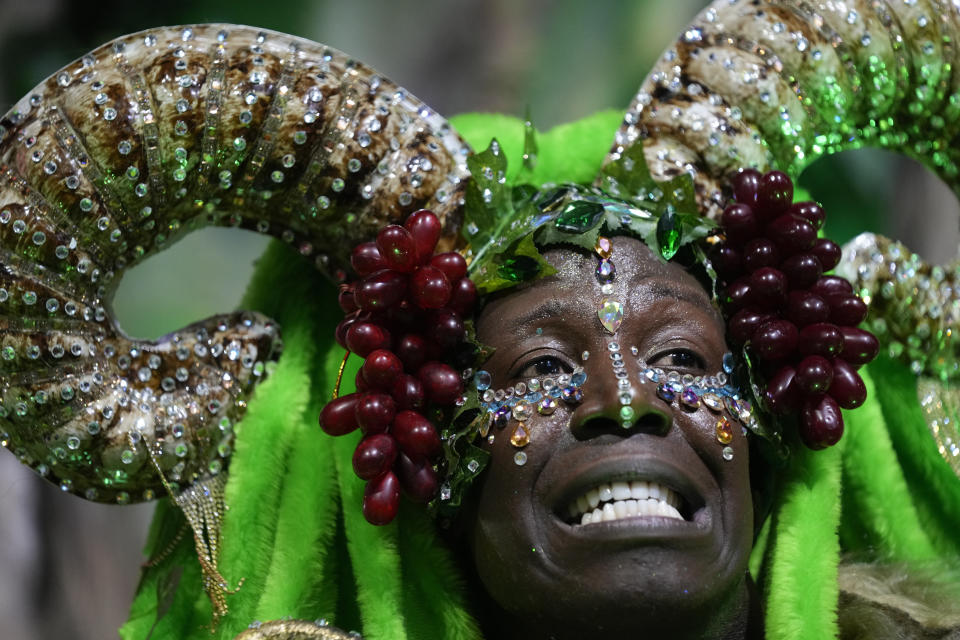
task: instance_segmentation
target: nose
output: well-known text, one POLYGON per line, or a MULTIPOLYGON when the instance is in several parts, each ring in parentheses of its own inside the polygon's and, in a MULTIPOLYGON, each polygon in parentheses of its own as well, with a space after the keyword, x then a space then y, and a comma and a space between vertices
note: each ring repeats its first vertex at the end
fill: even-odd
POLYGON ((583 387, 584 400, 572 416, 571 430, 578 441, 604 434, 613 434, 623 437, 639 432, 662 436, 668 433, 672 424, 672 407, 656 395, 654 383, 640 383, 638 365, 628 355, 619 359, 597 358, 597 362, 588 367, 588 378, 583 387))

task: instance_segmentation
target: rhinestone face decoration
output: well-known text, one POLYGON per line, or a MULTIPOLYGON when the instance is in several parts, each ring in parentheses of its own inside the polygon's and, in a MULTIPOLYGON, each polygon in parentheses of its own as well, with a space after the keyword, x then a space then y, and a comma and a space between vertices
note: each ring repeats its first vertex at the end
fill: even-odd
POLYGON ((727 370, 732 371, 732 360, 724 357, 724 370, 710 376, 700 376, 682 375, 676 372, 648 366, 643 360, 638 360, 640 371, 638 378, 642 384, 656 384, 655 393, 659 399, 669 404, 677 404, 682 411, 697 411, 702 406, 717 414, 719 418, 716 426, 718 441, 725 445, 732 441, 733 431, 727 418, 718 414, 726 410, 733 419, 739 421, 746 429, 755 430, 758 426, 751 403, 743 398, 738 388, 732 384, 727 370), (724 438, 730 438, 724 441, 721 437, 721 430, 724 438))
MULTIPOLYGON (((537 414, 544 416, 551 416, 560 405, 559 399, 569 406, 580 403, 583 398, 582 387, 587 379, 586 373, 578 367, 570 374, 527 379, 505 389, 492 390, 488 387, 480 392, 480 407, 487 417, 483 422, 488 432, 490 428, 500 430, 506 428, 511 421, 523 427, 518 433, 516 426, 511 433, 511 444, 517 447, 525 447, 529 442, 531 436, 527 422, 537 414)), ((474 381, 480 381, 481 386, 489 384, 490 374, 483 370, 474 373, 474 381)))

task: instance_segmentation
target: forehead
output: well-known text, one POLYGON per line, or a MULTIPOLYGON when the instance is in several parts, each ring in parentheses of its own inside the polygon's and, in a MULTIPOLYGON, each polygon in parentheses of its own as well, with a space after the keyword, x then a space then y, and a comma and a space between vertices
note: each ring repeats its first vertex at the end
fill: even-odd
MULTIPOLYGON (((591 316, 596 299, 602 295, 595 273, 599 260, 597 256, 573 248, 557 247, 544 252, 545 259, 557 269, 557 273, 519 289, 514 289, 488 303, 478 319, 478 331, 481 336, 494 334, 503 329, 507 320, 514 325, 552 318, 572 319, 584 310, 591 316)), ((697 279, 676 263, 662 261, 645 244, 631 237, 615 237, 613 241, 612 261, 616 269, 611 297, 624 301, 626 307, 643 308, 660 299, 677 300, 719 320, 719 316, 707 292, 697 279)))

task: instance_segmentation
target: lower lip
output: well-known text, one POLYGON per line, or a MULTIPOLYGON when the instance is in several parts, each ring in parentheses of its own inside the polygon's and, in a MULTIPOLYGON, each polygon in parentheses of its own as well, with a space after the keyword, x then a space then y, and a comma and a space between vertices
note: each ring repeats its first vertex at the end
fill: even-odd
POLYGON ((594 542, 606 541, 617 542, 655 542, 659 541, 696 542, 710 535, 711 519, 706 508, 701 508, 695 513, 692 521, 660 516, 637 516, 581 525, 570 525, 555 517, 558 527, 567 535, 573 538, 594 542))

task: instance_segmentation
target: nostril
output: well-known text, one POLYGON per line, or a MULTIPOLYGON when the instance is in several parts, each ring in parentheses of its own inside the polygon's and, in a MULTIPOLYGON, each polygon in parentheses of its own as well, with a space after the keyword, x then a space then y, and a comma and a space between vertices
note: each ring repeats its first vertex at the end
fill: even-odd
POLYGON ((642 432, 658 435, 664 435, 669 429, 672 420, 668 415, 648 408, 637 412, 628 406, 620 407, 620 413, 615 416, 606 412, 593 414, 574 424, 573 433, 580 440, 588 439, 603 434, 614 434, 625 436, 633 433, 642 432), (626 411, 630 409, 633 415, 626 411))
POLYGON ((648 410, 641 413, 634 420, 632 424, 629 428, 634 431, 641 431, 659 435, 663 435, 668 431, 671 421, 668 415, 658 411, 648 410))

